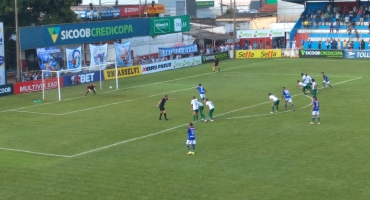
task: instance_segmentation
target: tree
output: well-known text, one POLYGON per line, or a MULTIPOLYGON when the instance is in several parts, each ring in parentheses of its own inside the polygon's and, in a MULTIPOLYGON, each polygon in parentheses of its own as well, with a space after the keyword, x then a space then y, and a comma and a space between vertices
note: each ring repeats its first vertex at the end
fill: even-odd
MULTIPOLYGON (((70 23, 78 21, 77 16, 71 9, 71 7, 82 3, 82 0, 17 0, 18 12, 18 23, 19 27, 25 26, 38 25, 40 24, 44 25, 51 24, 70 23)), ((6 38, 5 45, 6 50, 5 54, 6 60, 6 69, 16 69, 16 55, 15 53, 16 49, 15 40, 7 40, 15 31, 15 0, 0 0, 0 22, 4 22, 4 37, 6 38)), ((26 50, 26 58, 28 52, 26 50)))
MULTIPOLYGON (((70 23, 78 21, 77 16, 70 8, 72 6, 77 5, 83 1, 79 0, 18 0, 18 18, 20 27, 25 26, 29 26, 32 24, 38 25, 41 21, 43 25, 50 24, 70 23)), ((0 12, 0 21, 3 21, 5 27, 15 27, 15 9, 14 0, 3 0, 0 3, 0 10, 3 12, 0 12)))

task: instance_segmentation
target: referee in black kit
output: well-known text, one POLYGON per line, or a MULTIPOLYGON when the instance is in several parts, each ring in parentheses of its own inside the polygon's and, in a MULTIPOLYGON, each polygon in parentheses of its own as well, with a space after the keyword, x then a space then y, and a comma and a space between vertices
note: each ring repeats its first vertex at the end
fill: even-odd
POLYGON ((220 72, 219 61, 215 56, 214 61, 213 72, 217 71, 216 70, 217 67, 218 71, 219 72, 220 72))
POLYGON ((166 96, 165 94, 164 98, 163 98, 158 102, 157 106, 158 106, 160 110, 160 114, 159 119, 160 121, 163 113, 164 115, 165 120, 169 120, 168 119, 166 115, 166 111, 164 107, 165 104, 167 100, 172 100, 175 98, 168 98, 167 94, 166 96))

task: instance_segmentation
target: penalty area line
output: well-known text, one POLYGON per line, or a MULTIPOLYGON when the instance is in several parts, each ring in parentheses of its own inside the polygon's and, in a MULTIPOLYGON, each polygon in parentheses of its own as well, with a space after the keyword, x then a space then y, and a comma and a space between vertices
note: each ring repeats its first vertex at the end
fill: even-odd
POLYGON ((47 153, 37 152, 25 150, 14 149, 8 148, 0 148, 0 150, 8 151, 19 152, 23 153, 34 154, 48 156, 59 157, 70 158, 73 156, 65 155, 53 154, 47 153))

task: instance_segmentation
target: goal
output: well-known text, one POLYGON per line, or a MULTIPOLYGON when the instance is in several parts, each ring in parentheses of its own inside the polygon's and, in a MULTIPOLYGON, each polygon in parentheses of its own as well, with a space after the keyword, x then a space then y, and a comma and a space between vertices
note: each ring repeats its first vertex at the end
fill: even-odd
MULTIPOLYGON (((106 64, 105 65, 88 67, 83 67, 79 69, 65 70, 54 71, 46 70, 42 70, 42 98, 45 101, 57 101, 73 99, 79 98, 83 97, 86 91, 88 85, 95 84, 96 86, 97 94, 102 93, 112 92, 112 90, 118 90, 118 76, 114 79, 106 80, 104 78, 104 70, 108 68, 106 64)), ((116 67, 113 62, 111 69, 117 68, 116 67)))

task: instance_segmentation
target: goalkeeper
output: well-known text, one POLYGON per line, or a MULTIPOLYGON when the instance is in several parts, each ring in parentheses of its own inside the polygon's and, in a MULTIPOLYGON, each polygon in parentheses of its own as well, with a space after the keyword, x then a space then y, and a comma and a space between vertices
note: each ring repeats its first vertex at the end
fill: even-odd
POLYGON ((87 85, 87 90, 85 94, 85 96, 91 91, 95 92, 93 93, 96 94, 95 84, 93 84, 88 86, 87 85))

